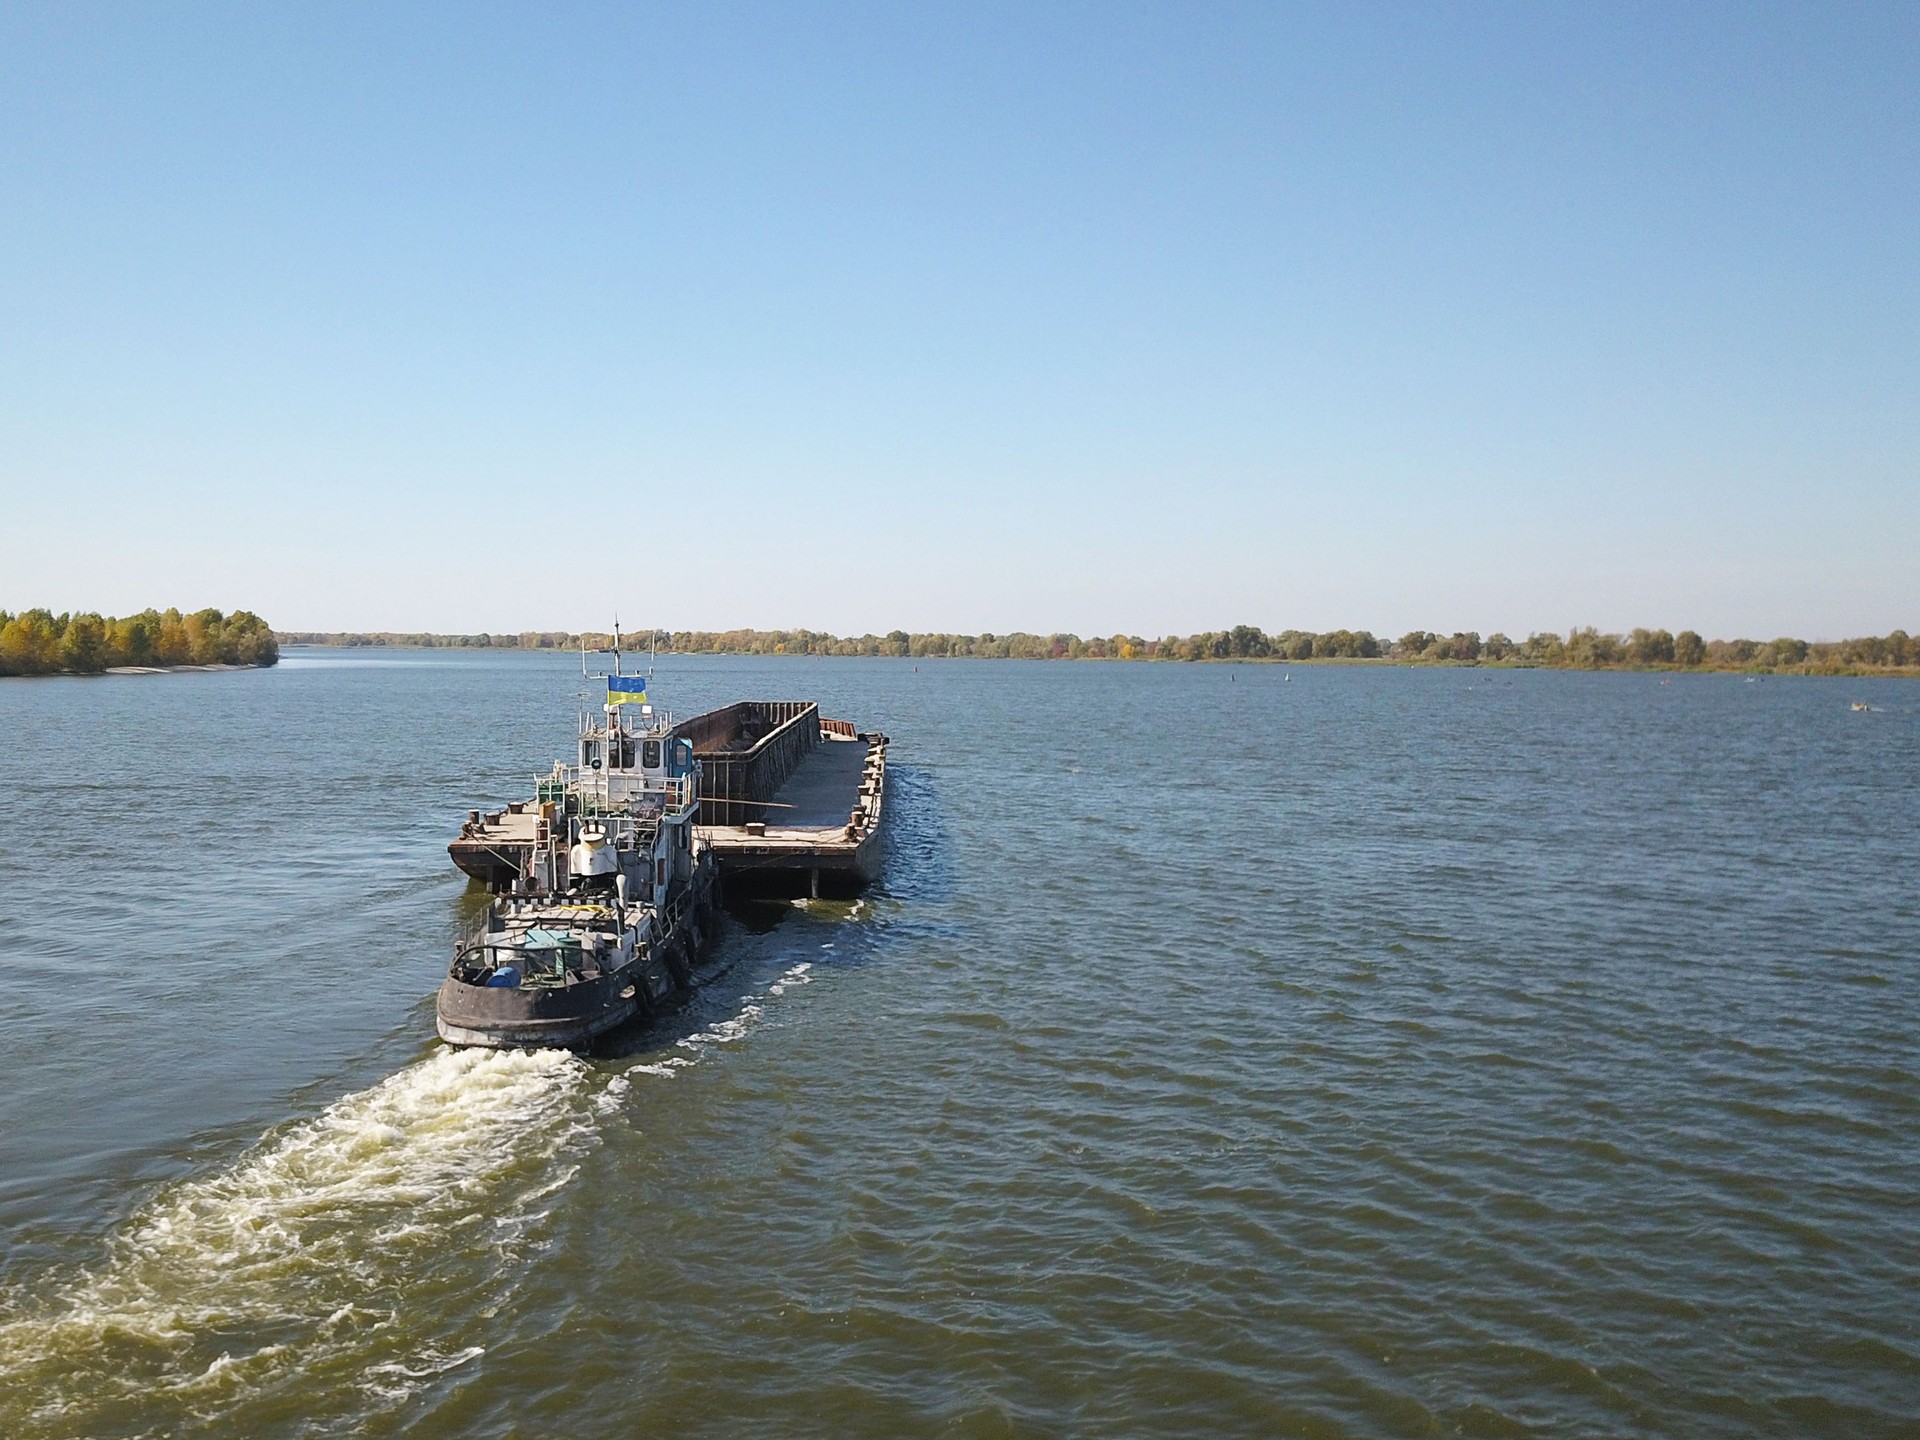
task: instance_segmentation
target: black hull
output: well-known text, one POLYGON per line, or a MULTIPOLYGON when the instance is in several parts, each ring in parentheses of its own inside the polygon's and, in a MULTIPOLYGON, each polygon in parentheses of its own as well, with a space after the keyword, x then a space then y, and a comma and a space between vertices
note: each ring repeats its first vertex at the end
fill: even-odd
POLYGON ((631 965, 604 977, 554 990, 526 990, 469 985, 449 976, 436 998, 436 1028, 441 1038, 451 1044, 497 1048, 575 1048, 641 1013, 643 996, 648 1009, 673 990, 671 977, 659 961, 631 965))
POLYGON ((682 922, 643 958, 600 977, 554 988, 495 987, 469 984, 449 974, 436 996, 436 1029, 441 1039, 453 1045, 493 1048, 578 1048, 589 1044, 598 1036, 654 1009, 676 993, 690 988, 691 964, 717 928, 713 918, 715 887, 711 870, 703 871, 695 899, 682 922))

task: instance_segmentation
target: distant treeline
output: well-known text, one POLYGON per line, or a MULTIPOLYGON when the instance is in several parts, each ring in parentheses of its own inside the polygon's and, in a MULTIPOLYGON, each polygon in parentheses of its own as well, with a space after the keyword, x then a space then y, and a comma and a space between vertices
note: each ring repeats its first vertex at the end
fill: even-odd
POLYGON ((1636 629, 1625 635, 1603 633, 1589 627, 1572 630, 1564 639, 1554 633, 1535 633, 1519 643, 1497 633, 1483 640, 1475 633, 1409 632, 1391 645, 1391 658, 1424 662, 1504 663, 1574 669, 1671 668, 1841 674, 1872 670, 1906 670, 1920 667, 1920 643, 1898 629, 1883 637, 1862 637, 1830 642, 1812 642, 1786 637, 1765 641, 1742 639, 1705 641, 1697 632, 1636 629))
POLYGON ((378 632, 274 632, 280 644, 343 647, 550 649, 578 649, 584 643, 591 647, 603 646, 612 639, 607 633, 529 632, 513 634, 453 634, 378 632))
MULTIPOLYGON (((1311 661, 1336 660, 1507 665, 1589 669, 1630 668, 1743 669, 1815 673, 1920 669, 1920 643, 1898 629, 1889 635, 1828 642, 1780 638, 1764 642, 1745 639, 1707 641, 1695 632, 1637 629, 1624 636, 1577 628, 1564 637, 1542 631, 1517 642, 1502 634, 1411 632, 1391 641, 1361 630, 1267 632, 1244 624, 1225 631, 1153 639, 1126 635, 1085 639, 1073 634, 911 634, 902 630, 847 638, 808 630, 658 631, 654 637, 661 651, 684 653, 932 658, 1311 661)), ((286 644, 535 649, 595 647, 608 643, 609 635, 527 631, 516 635, 349 634, 283 632, 277 637, 286 644)), ((630 652, 646 649, 649 635, 644 630, 623 639, 630 652)))
POLYGON ((31 609, 16 615, 0 610, 0 675, 97 674, 110 667, 227 664, 271 666, 279 659, 278 643, 269 625, 257 615, 244 610, 225 615, 211 608, 184 615, 176 609, 146 611, 120 619, 89 612, 56 614, 44 609, 31 609))

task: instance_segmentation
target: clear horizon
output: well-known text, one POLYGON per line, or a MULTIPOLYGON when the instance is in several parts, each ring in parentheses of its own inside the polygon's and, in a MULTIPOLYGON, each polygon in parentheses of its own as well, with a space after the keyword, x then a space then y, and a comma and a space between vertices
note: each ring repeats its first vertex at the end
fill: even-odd
POLYGON ((807 9, 338 7, 10 8, 0 34, 0 609, 252 608, 282 631, 600 631, 615 614, 680 629, 1185 634, 1230 627, 1564 633, 1576 625, 1823 640, 1920 628, 1920 265, 1920 12, 1911 7, 1474 8, 835 6, 807 9))

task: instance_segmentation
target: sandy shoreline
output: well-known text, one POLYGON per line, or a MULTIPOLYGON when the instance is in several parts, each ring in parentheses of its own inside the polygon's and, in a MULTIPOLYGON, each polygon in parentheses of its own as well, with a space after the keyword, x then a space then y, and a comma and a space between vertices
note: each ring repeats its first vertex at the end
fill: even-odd
POLYGON ((229 671, 262 668, 243 664, 214 663, 210 664, 168 666, 118 666, 106 668, 103 673, 109 675, 159 675, 182 672, 199 671, 229 671))

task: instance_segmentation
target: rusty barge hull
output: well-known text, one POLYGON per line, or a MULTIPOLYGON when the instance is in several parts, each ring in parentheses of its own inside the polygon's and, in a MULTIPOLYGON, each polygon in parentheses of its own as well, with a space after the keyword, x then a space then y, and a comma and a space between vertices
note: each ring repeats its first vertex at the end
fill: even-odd
MULTIPOLYGON (((859 731, 849 722, 821 718, 815 702, 744 700, 677 725, 673 736, 690 741, 701 767, 700 802, 694 829, 695 848, 710 855, 726 888, 733 893, 798 896, 845 896, 861 891, 878 874, 883 843, 886 735, 859 731)), ((492 890, 507 890, 524 874, 545 822, 539 797, 489 813, 473 812, 448 850, 457 867, 492 890)))

